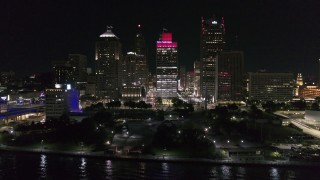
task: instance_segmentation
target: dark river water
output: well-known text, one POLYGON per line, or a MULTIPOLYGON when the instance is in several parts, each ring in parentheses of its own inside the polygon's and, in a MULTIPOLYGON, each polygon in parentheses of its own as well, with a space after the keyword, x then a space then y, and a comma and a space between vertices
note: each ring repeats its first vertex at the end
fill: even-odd
POLYGON ((197 179, 272 179, 320 179, 320 168, 278 167, 263 167, 241 166, 217 165, 182 163, 141 162, 126 161, 120 160, 113 160, 94 158, 70 157, 65 156, 36 154, 0 152, 0 179, 17 179, 21 180, 36 179, 95 179, 197 179))

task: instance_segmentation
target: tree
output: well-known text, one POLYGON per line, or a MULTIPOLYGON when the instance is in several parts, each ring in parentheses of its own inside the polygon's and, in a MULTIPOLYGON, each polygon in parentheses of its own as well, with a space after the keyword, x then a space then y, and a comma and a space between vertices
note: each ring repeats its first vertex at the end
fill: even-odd
POLYGON ((227 108, 228 106, 228 109, 233 110, 233 111, 238 110, 238 106, 234 103, 232 104, 228 104, 227 108))
POLYGON ((161 97, 157 97, 156 100, 156 104, 158 105, 162 105, 162 98, 161 97))
POLYGON ((262 104, 262 107, 268 112, 273 112, 277 110, 277 105, 272 101, 267 101, 266 103, 262 104))
POLYGON ((292 102, 292 106, 294 109, 305 110, 307 105, 306 106, 306 102, 303 100, 298 100, 300 101, 296 101, 292 102))
POLYGON ((172 99, 173 107, 174 107, 178 108, 183 106, 184 105, 183 101, 178 98, 174 98, 172 99))
POLYGON ((312 103, 311 107, 311 111, 312 110, 318 111, 319 109, 319 104, 317 102, 313 102, 315 103, 312 103))

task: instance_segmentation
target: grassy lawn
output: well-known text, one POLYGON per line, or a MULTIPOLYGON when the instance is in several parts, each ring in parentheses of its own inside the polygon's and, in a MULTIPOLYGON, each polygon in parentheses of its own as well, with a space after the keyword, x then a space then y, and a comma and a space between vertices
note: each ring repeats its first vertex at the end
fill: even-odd
POLYGON ((165 154, 167 156, 171 156, 186 157, 190 156, 190 152, 185 150, 186 149, 180 148, 169 149, 169 148, 165 150, 160 148, 155 148, 154 149, 153 148, 155 155, 160 156, 164 155, 165 154))
POLYGON ((271 124, 263 124, 261 128, 259 124, 255 127, 252 126, 251 128, 258 132, 259 132, 259 136, 261 131, 262 131, 262 135, 263 139, 264 139, 271 142, 279 141, 280 142, 285 142, 289 140, 290 136, 294 135, 295 134, 303 134, 302 132, 294 128, 286 126, 275 125, 271 124))
POLYGON ((181 157, 188 157, 207 158, 212 158, 215 156, 215 152, 214 148, 210 148, 202 149, 204 148, 197 149, 179 148, 169 148, 165 150, 160 148, 153 148, 153 150, 156 156, 161 156, 166 155, 164 156, 181 157))

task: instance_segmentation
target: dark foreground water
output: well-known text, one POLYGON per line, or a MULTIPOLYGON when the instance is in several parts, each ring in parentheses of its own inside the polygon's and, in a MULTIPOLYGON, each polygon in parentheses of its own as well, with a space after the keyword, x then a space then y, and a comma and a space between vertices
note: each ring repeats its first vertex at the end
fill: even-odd
POLYGON ((262 167, 240 166, 216 165, 184 163, 168 163, 146 162, 137 162, 116 160, 112 160, 92 158, 70 157, 64 156, 18 153, 0 152, 0 179, 19 179, 23 180, 32 179, 93 179, 176 179, 260 179, 320 179, 320 168, 277 167, 262 167))

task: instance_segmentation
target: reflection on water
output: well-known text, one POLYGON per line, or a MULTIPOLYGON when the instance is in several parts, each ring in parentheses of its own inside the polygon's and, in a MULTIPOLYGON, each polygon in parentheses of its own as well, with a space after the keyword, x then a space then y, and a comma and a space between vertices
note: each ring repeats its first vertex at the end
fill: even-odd
POLYGON ((81 158, 81 163, 79 167, 80 171, 80 177, 86 177, 87 175, 87 169, 86 171, 87 166, 87 162, 86 158, 81 157, 83 158, 81 158))
POLYGON ((0 179, 162 179, 231 179, 307 179, 311 179, 320 180, 320 175, 317 168, 289 167, 246 166, 235 166, 210 164, 192 163, 145 162, 117 160, 107 160, 102 158, 76 157, 72 157, 52 155, 29 154, 5 152, 0 152, 0 179))
POLYGON ((291 179, 295 179, 295 171, 291 170, 288 170, 286 177, 286 179, 291 180, 291 179))
POLYGON ((210 178, 214 178, 212 177, 216 178, 218 174, 217 169, 217 168, 218 167, 214 166, 211 171, 210 174, 210 178))
POLYGON ((112 170, 113 172, 112 165, 112 161, 110 160, 106 160, 106 164, 105 169, 107 176, 107 177, 111 177, 112 175, 112 170))
POLYGON ((246 169, 243 167, 238 167, 237 172, 237 179, 245 179, 246 169))
POLYGON ((224 179, 231 179, 231 176, 232 174, 230 170, 231 170, 231 167, 229 166, 224 165, 221 167, 222 173, 221 177, 224 179))
POLYGON ((47 156, 43 154, 41 154, 40 157, 40 169, 39 167, 40 173, 40 177, 43 178, 47 178, 47 156))
POLYGON ((166 162, 162 163, 161 162, 162 170, 163 173, 168 173, 169 170, 168 163, 164 163, 166 162))
POLYGON ((139 165, 139 178, 145 178, 146 170, 146 163, 144 162, 140 162, 139 165))
POLYGON ((271 167, 270 172, 270 179, 275 180, 276 180, 280 179, 279 172, 278 173, 278 168, 271 167))

